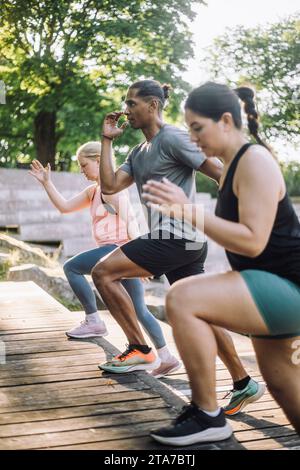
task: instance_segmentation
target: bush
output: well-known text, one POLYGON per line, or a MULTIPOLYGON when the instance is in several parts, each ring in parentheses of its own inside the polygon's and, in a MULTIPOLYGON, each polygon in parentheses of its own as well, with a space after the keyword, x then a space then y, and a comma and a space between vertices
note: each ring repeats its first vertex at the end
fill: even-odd
MULTIPOLYGON (((295 160, 288 162, 281 162, 280 165, 286 184, 288 193, 292 197, 300 197, 300 162, 295 160)), ((217 198, 218 187, 213 180, 198 172, 197 171, 196 178, 196 184, 197 192, 203 192, 210 193, 213 198, 217 198)))
POLYGON ((291 161, 287 163, 281 163, 281 168, 286 183, 287 189, 288 192, 291 197, 295 197, 300 196, 300 163, 297 161, 291 161))
POLYGON ((197 192, 210 193, 213 198, 216 198, 217 196, 218 191, 218 187, 215 181, 211 179, 199 172, 197 172, 196 175, 196 188, 197 192))
POLYGON ((12 266, 12 263, 10 259, 7 259, 7 260, 0 262, 0 281, 6 281, 7 279, 7 275, 9 270, 12 266))

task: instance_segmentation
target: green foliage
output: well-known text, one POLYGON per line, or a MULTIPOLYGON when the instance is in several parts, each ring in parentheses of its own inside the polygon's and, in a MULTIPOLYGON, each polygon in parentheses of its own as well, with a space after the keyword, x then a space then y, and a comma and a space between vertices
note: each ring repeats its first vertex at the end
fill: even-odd
POLYGON ((217 196, 218 190, 218 186, 215 181, 211 179, 199 172, 197 172, 196 175, 196 188, 197 192, 209 193, 214 198, 218 197, 217 196))
MULTIPOLYGON (((280 162, 280 166, 284 177, 288 193, 292 198, 300 197, 300 162, 293 160, 295 161, 284 162, 280 162)), ((214 181, 209 178, 198 172, 197 171, 196 178, 196 184, 197 192, 205 192, 210 193, 213 198, 217 198, 218 187, 214 181)))
MULTIPOLYGON (((36 149, 34 139, 35 119, 41 111, 55 113, 56 119, 55 139, 57 164, 64 162, 68 166, 77 146, 88 140, 99 138, 100 125, 105 114, 113 109, 120 109, 122 100, 129 83, 139 78, 155 78, 163 82, 169 82, 175 90, 168 111, 169 116, 176 119, 180 103, 189 86, 181 78, 187 58, 192 55, 191 35, 186 21, 193 19, 192 3, 198 3, 191 0, 84 0, 80 2, 73 0, 13 0, 1 0, 0 5, 0 78, 6 85, 6 105, 0 105, 0 166, 17 166, 17 157, 23 158, 25 162, 34 158, 36 149)), ((118 142, 121 159, 128 147, 138 142, 138 133, 126 132, 126 137, 118 142)))
POLYGON ((258 93, 258 102, 261 115, 262 125, 266 138, 280 138, 292 140, 292 142, 299 142, 300 113, 299 109, 300 97, 300 65, 299 61, 300 53, 300 17, 298 13, 279 22, 267 26, 248 29, 240 26, 215 40, 215 43, 207 59, 210 64, 211 72, 217 80, 227 81, 233 87, 243 84, 249 84, 254 86, 258 93))
POLYGON ((293 197, 299 197, 300 195, 300 163, 297 161, 293 161, 285 163, 281 163, 281 169, 283 173, 286 184, 287 190, 290 196, 293 197))
POLYGON ((64 298, 52 294, 52 297, 56 298, 54 299, 56 300, 69 310, 72 311, 82 311, 83 307, 82 306, 79 302, 75 303, 72 302, 64 298))
POLYGON ((9 270, 11 266, 11 264, 9 260, 7 260, 0 263, 0 281, 5 281, 7 279, 7 275, 9 270))

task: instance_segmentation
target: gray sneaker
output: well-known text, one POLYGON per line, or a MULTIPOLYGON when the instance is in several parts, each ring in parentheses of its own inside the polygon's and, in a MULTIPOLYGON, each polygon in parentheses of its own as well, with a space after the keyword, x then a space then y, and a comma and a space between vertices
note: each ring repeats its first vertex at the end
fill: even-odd
POLYGON ((182 365, 182 364, 175 356, 171 356, 169 360, 167 361, 162 361, 159 367, 153 370, 150 374, 151 376, 156 378, 158 379, 163 377, 179 369, 182 365))
POLYGON ((98 337, 102 337, 108 335, 108 331, 107 330, 104 322, 102 320, 100 323, 96 323, 88 322, 85 320, 83 321, 82 321, 78 327, 73 328, 73 329, 66 332, 66 336, 73 338, 79 338, 77 339, 83 338, 98 337))

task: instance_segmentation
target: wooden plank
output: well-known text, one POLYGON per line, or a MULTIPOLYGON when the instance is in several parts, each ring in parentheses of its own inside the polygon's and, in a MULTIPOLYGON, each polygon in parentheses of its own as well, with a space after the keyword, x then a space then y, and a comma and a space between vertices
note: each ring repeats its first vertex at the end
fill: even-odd
MULTIPOLYGON (((4 385, 7 381, 8 386, 11 379, 13 381, 18 379, 23 380, 29 379, 36 380, 40 378, 42 381, 44 377, 46 382, 49 376, 54 375, 58 377, 63 376, 68 374, 72 374, 87 373, 85 374, 93 373, 98 374, 99 370, 96 364, 86 364, 72 365, 72 364, 60 367, 56 367, 55 364, 47 366, 32 366, 29 368, 23 365, 20 367, 15 366, 13 370, 9 369, 5 371, 1 371, 0 385, 3 381, 4 385)), ((101 355, 98 359, 97 364, 101 361, 101 355)), ((102 358, 105 360, 105 357, 102 358)))
MULTIPOLYGON (((14 389, 11 389, 9 395, 0 392, 0 402, 1 408, 7 408, 18 405, 32 405, 33 403, 41 405, 43 403, 53 403, 68 398, 70 401, 73 397, 95 395, 93 394, 121 393, 128 390, 129 384, 125 383, 126 384, 106 385, 102 385, 86 387, 68 388, 62 389, 59 386, 57 389, 41 391, 37 390, 30 395, 25 392, 24 393, 14 392, 14 389)), ((143 390, 149 388, 149 387, 140 382, 132 382, 129 387, 135 390, 143 390)))
POLYGON ((3 413, 14 413, 19 412, 32 411, 56 409, 96 404, 100 406, 105 406, 108 404, 122 402, 127 402, 146 399, 159 397, 159 395, 149 388, 137 391, 135 390, 127 390, 122 392, 122 394, 116 393, 112 393, 96 394, 80 396, 72 396, 71 401, 69 397, 62 397, 58 400, 53 402, 50 401, 40 402, 33 401, 29 403, 23 403, 0 408, 0 415, 3 413))
POLYGON ((297 434, 293 436, 283 437, 277 437, 274 439, 266 439, 254 441, 243 443, 247 450, 270 450, 281 449, 285 448, 288 449, 299 448, 300 444, 300 438, 297 434))
POLYGON ((266 428, 258 429, 254 429, 241 431, 237 431, 235 434, 236 439, 241 443, 258 440, 259 439, 265 439, 281 437, 292 436, 296 435, 294 430, 291 425, 284 426, 275 426, 266 428))
POLYGON ((21 423, 17 425, 13 424, 2 425, 0 428, 0 443, 3 438, 18 436, 32 436, 33 441, 37 435, 45 433, 54 433, 70 431, 87 430, 91 428, 105 428, 105 434, 107 428, 118 426, 133 424, 135 425, 140 423, 165 420, 174 416, 174 411, 167 408, 162 408, 158 410, 154 409, 138 411, 132 410, 129 412, 108 414, 104 415, 96 415, 90 416, 42 421, 37 422, 21 423))
MULTIPOLYGON (((156 442, 148 436, 144 437, 135 436, 134 438, 126 438, 109 441, 101 441, 84 444, 79 444, 53 447, 51 450, 126 450, 130 449, 139 450, 156 450, 160 451, 165 450, 169 450, 171 454, 179 450, 181 454, 186 451, 190 451, 195 450, 195 451, 210 450, 244 450, 244 447, 238 443, 233 437, 223 442, 210 443, 198 444, 190 446, 177 447, 169 446, 165 446, 156 442)), ((156 426, 160 428, 160 425, 156 426)))
MULTIPOLYGON (((253 431, 253 429, 259 432, 264 432, 264 431, 268 432, 268 429, 275 426, 280 427, 289 425, 289 421, 283 414, 279 408, 277 413, 271 416, 271 415, 267 418, 256 417, 252 415, 245 415, 239 421, 231 419, 230 423, 235 433, 237 433, 240 431, 253 431)), ((240 441, 240 434, 236 434, 236 438, 240 441)), ((245 436, 242 433, 241 436, 245 436)))
MULTIPOLYGON (((75 350, 67 350, 56 352, 58 351, 47 352, 33 353, 29 353, 25 355, 24 356, 26 360, 27 361, 31 359, 35 360, 39 361, 38 360, 47 358, 58 358, 56 359, 62 358, 66 356, 74 356, 74 351, 80 351, 80 357, 84 356, 85 355, 91 355, 91 351, 85 348, 81 349, 79 348, 75 348, 75 350)), ((9 362, 22 360, 23 354, 18 354, 20 355, 10 355, 8 358, 9 362)))
POLYGON ((167 425, 171 421, 167 420, 162 420, 155 422, 138 423, 130 422, 122 426, 118 426, 102 428, 95 427, 88 429, 35 435, 33 440, 33 436, 23 436, 4 438, 0 439, 0 449, 5 450, 17 450, 46 448, 48 449, 55 446, 79 444, 83 443, 112 441, 112 440, 138 436, 139 437, 147 437, 150 441, 149 433, 151 429, 167 425))
POLYGON ((0 379, 0 387, 10 387, 20 385, 27 385, 51 383, 67 382, 69 381, 86 379, 99 378, 99 370, 94 367, 90 371, 78 372, 62 372, 59 374, 39 375, 33 376, 32 372, 28 377, 18 377, 12 378, 0 379))
MULTIPOLYGON (((55 330, 45 331, 38 329, 31 332, 26 333, 22 332, 3 335, 3 333, 1 330, 0 338, 6 342, 6 343, 14 341, 27 341, 29 340, 34 342, 37 341, 45 342, 50 340, 61 341, 66 340, 67 338, 64 330, 60 331, 55 330)), ((85 340, 77 340, 78 343, 85 340)))
POLYGON ((92 364, 99 364, 99 358, 103 357, 103 351, 99 350, 99 352, 95 353, 91 353, 84 350, 77 350, 73 351, 61 351, 58 356, 46 354, 41 357, 38 355, 27 355, 23 359, 20 355, 16 358, 9 358, 6 364, 1 365, 1 369, 8 370, 12 367, 14 369, 24 367, 29 369, 34 366, 37 367, 45 367, 53 365, 60 366, 92 364))
POLYGON ((20 342, 15 342, 14 344, 6 343, 6 355, 9 356, 17 355, 38 354, 44 354, 47 352, 54 352, 78 350, 87 350, 93 352, 98 351, 99 347, 95 344, 77 343, 66 340, 65 342, 46 342, 43 344, 40 343, 36 344, 32 342, 25 344, 20 344, 20 342))
MULTIPOLYGON (((86 379, 63 381, 59 384, 59 391, 82 388, 105 386, 110 385, 108 386, 114 387, 122 383, 135 384, 141 382, 135 374, 121 374, 110 376, 101 375, 100 369, 99 371, 98 377, 90 379, 86 379)), ((47 392, 52 393, 52 391, 57 391, 58 387, 56 382, 53 383, 41 383, 30 385, 19 385, 15 387, 2 387, 0 390, 2 394, 8 394, 11 396, 17 396, 21 397, 24 395, 31 395, 29 396, 39 395, 47 392)))
MULTIPOLYGON (((155 450, 162 451, 171 448, 158 443, 149 437, 141 437, 137 436, 133 438, 128 438, 101 442, 98 441, 90 443, 61 446, 54 447, 50 450, 119 450, 117 451, 130 449, 139 450, 155 450)), ((41 450, 45 450, 45 448, 41 448, 41 450)), ((185 449, 179 448, 183 451, 185 449)), ((191 449, 191 447, 188 448, 191 449)))
POLYGON ((40 421, 46 421, 67 418, 94 416, 121 413, 134 411, 149 410, 153 409, 170 408, 160 396, 154 398, 142 396, 142 398, 126 401, 112 403, 106 403, 103 407, 101 403, 91 405, 72 406, 65 408, 56 408, 44 410, 18 412, 12 413, 4 413, 0 414, 0 425, 18 423, 28 423, 40 421))

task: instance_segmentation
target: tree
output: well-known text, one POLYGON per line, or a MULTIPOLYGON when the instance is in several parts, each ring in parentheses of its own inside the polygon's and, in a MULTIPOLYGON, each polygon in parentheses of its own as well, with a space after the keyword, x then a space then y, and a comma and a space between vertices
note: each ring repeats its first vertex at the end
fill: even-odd
MULTIPOLYGON (((6 84, 6 104, 0 106, 0 164, 13 165, 17 155, 37 156, 42 163, 50 162, 54 167, 55 158, 70 158, 76 147, 86 139, 96 138, 99 134, 99 127, 105 113, 115 107, 119 108, 124 91, 131 81, 143 77, 151 77, 172 83, 175 94, 169 112, 174 114, 188 86, 181 78, 187 57, 192 55, 191 36, 188 29, 188 21, 195 17, 192 8, 193 0, 86 0, 27 0, 0 0, 0 77, 6 84)), ((136 142, 136 135, 126 133, 126 143, 136 142)), ((120 149, 124 148, 124 141, 120 140, 120 149)))
POLYGON ((258 92, 258 102, 262 120, 263 129, 267 138, 283 138, 288 140, 299 141, 299 130, 300 114, 299 110, 300 96, 300 65, 299 61, 300 53, 300 17, 298 13, 279 22, 263 27, 248 29, 240 26, 229 33, 216 39, 214 45, 207 58, 210 64, 210 69, 216 80, 226 80, 231 86, 248 83, 254 86, 258 92))

